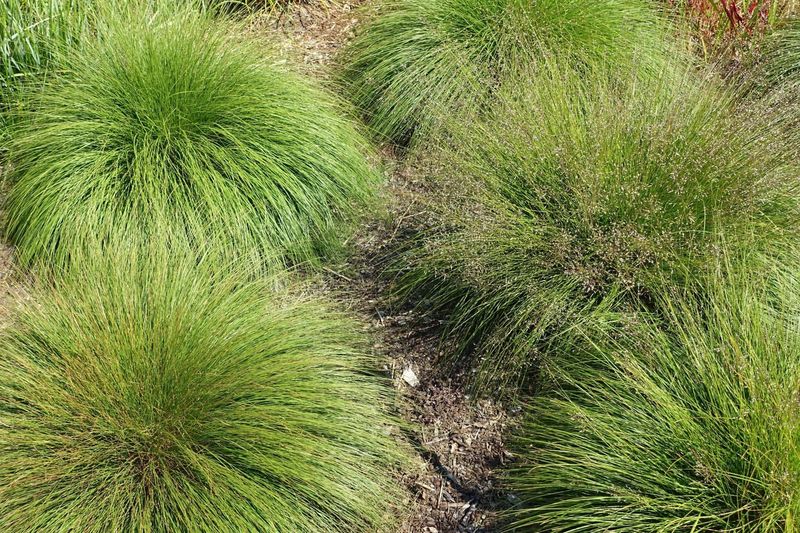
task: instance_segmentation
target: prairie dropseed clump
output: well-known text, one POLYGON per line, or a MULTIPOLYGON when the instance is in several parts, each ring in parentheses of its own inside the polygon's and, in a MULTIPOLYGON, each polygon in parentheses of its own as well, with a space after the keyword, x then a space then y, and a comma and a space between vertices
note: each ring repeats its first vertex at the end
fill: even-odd
POLYGON ((390 470, 403 459, 389 430, 394 422, 387 412, 391 388, 375 375, 355 325, 327 305, 291 289, 278 290, 264 280, 256 282, 207 263, 156 252, 148 257, 124 254, 85 262, 50 285, 42 285, 11 326, 0 332, 0 528, 4 531, 277 531, 342 532, 383 530, 392 520, 392 505, 401 498, 390 470))
POLYGON ((478 358, 478 380, 515 384, 526 380, 529 368, 545 345, 559 340, 578 323, 602 321, 609 296, 620 305, 645 305, 663 286, 684 285, 703 272, 720 251, 756 246, 767 255, 780 253, 796 235, 797 197, 795 153, 766 121, 741 128, 732 98, 686 73, 681 82, 610 81, 552 66, 521 82, 498 101, 492 117, 450 125, 450 138, 431 159, 427 172, 434 177, 430 221, 396 257, 397 291, 447 316, 446 339, 458 361, 478 358))
POLYGON ((641 321, 632 331, 576 343, 547 369, 553 383, 545 393, 533 399, 514 445, 520 460, 507 472, 506 487, 517 497, 515 508, 506 513, 509 530, 657 532, 668 531, 737 531, 759 533, 795 531, 800 505, 800 341, 798 284, 792 273, 780 281, 757 279, 765 272, 735 273, 724 269, 723 277, 705 286, 706 297, 666 296, 657 301, 661 319, 641 321))
POLYGON ((8 235, 24 264, 41 262, 63 266, 90 241, 113 243, 120 233, 140 235, 143 240, 159 239, 153 220, 168 220, 169 231, 182 234, 197 247, 212 241, 223 259, 276 256, 288 263, 314 262, 334 249, 342 226, 368 202, 378 177, 365 158, 365 141, 348 121, 335 98, 280 65, 256 43, 232 36, 226 25, 192 8, 150 11, 135 9, 130 13, 106 17, 96 39, 61 59, 66 73, 49 81, 29 113, 20 118, 10 148, 12 186, 8 200, 8 235))
POLYGON ((669 56, 679 53, 669 45, 669 29, 652 5, 640 0, 536 0, 383 0, 367 15, 366 27, 345 51, 343 57, 343 78, 356 105, 364 114, 368 123, 381 139, 401 143, 408 143, 418 129, 422 135, 452 112, 464 109, 471 112, 487 103, 496 88, 517 71, 533 68, 541 58, 555 54, 563 58, 569 57, 577 64, 604 64, 613 67, 636 58, 642 70, 658 71, 669 56))

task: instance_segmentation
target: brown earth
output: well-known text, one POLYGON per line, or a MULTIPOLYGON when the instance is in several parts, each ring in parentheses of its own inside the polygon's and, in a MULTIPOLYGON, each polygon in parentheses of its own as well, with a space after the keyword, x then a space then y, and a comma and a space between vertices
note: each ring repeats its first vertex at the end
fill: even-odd
POLYGON ((27 298, 24 281, 21 275, 15 270, 13 259, 13 251, 11 247, 1 242, 0 243, 0 329, 7 324, 17 304, 27 298))
MULTIPOLYGON (((15 265, 13 257, 13 248, 0 239, 0 328, 7 325, 13 313, 14 308, 21 302, 27 299, 26 281, 15 265)), ((2 205, 6 187, 3 175, 3 169, 0 165, 0 237, 4 232, 5 220, 2 205)))
POLYGON ((407 485, 412 500, 398 503, 404 518, 400 533, 482 532, 491 530, 496 508, 502 505, 503 496, 495 487, 495 468, 512 459, 504 446, 503 437, 513 420, 502 406, 492 401, 471 399, 465 388, 463 376, 446 374, 436 363, 442 347, 437 331, 439 323, 414 309, 406 309, 393 304, 387 290, 387 283, 380 274, 380 258, 396 236, 400 221, 420 215, 413 202, 415 182, 403 172, 392 172, 389 179, 391 222, 377 221, 364 227, 353 244, 355 252, 347 263, 330 270, 326 282, 330 293, 338 296, 343 304, 360 315, 369 326, 375 340, 374 350, 390 374, 399 396, 401 415, 410 424, 407 438, 417 454, 417 466, 409 472, 399 473, 400 481, 407 485))

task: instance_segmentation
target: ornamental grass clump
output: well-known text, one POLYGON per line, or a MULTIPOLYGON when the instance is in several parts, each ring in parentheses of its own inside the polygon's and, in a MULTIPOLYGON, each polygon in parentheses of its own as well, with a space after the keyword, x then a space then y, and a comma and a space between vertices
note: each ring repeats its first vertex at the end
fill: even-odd
POLYGON ((771 533, 796 531, 800 505, 800 292, 794 270, 778 283, 758 280, 763 271, 732 275, 728 269, 729 280, 715 282, 702 298, 671 295, 658 300, 661 318, 630 323, 627 332, 576 344, 547 370, 554 384, 530 405, 513 446, 520 460, 506 474, 506 486, 517 505, 506 514, 508 530, 570 532, 612 531, 638 533, 670 531, 771 533))
POLYGON ((607 311, 620 306, 645 306, 662 287, 690 283, 722 251, 753 248, 763 257, 778 256, 796 243, 798 209, 797 148, 771 127, 767 116, 753 117, 744 129, 734 99, 688 70, 680 82, 643 81, 632 75, 627 83, 574 72, 552 64, 498 97, 495 113, 488 118, 450 124, 450 137, 422 167, 432 180, 425 210, 432 215, 393 252, 395 288, 399 296, 445 317, 444 344, 453 362, 475 369, 477 390, 488 384, 517 386, 527 380, 540 357, 556 351, 576 324, 601 324, 607 311))
POLYGON ((670 31, 655 7, 642 0, 536 0, 383 0, 365 14, 365 27, 344 52, 342 59, 342 78, 353 100, 379 138, 401 144, 410 142, 414 133, 425 136, 444 116, 461 109, 473 110, 486 104, 494 90, 506 80, 510 72, 533 67, 543 57, 553 54, 572 57, 579 64, 602 63, 612 67, 635 58, 643 71, 656 70, 671 56, 681 55, 670 43, 670 31))
POLYGON ((393 505, 402 499, 391 471, 404 461, 392 428, 390 386, 376 374, 357 325, 326 304, 276 282, 256 281, 210 264, 172 257, 157 251, 146 255, 120 254, 113 259, 95 259, 33 291, 32 299, 0 335, 0 528, 4 531, 153 531, 283 531, 326 532, 379 531, 393 523, 393 505))
POLYGON ((194 9, 173 8, 166 10, 131 9, 107 15, 96 39, 59 60, 65 65, 65 75, 49 80, 29 112, 20 118, 10 146, 12 185, 7 204, 8 236, 17 247, 22 264, 64 265, 90 241, 112 244, 121 229, 146 241, 163 237, 155 232, 155 218, 168 220, 171 232, 183 233, 195 247, 212 242, 222 259, 277 257, 288 263, 316 262, 336 249, 342 229, 369 201, 378 177, 367 161, 365 142, 334 97, 286 68, 260 44, 231 32, 231 22, 217 21, 194 9))

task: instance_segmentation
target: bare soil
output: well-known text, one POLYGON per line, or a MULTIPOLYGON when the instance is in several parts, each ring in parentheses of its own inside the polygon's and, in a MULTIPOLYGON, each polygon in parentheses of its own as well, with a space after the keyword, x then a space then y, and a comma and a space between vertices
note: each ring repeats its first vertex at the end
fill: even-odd
POLYGON ((26 285, 24 279, 17 271, 14 265, 13 256, 13 249, 0 241, 0 328, 4 327, 8 322, 17 304, 27 298, 26 285))
POLYGON ((381 273, 381 259, 397 235, 400 224, 421 215, 413 200, 417 183, 405 171, 390 172, 388 191, 391 212, 390 221, 375 221, 363 227, 352 247, 354 254, 338 270, 330 269, 326 282, 329 290, 367 323, 375 341, 375 353, 384 363, 399 394, 401 415, 409 424, 407 439, 417 454, 417 467, 408 472, 398 473, 399 480, 408 487, 411 501, 397 503, 404 518, 399 533, 490 532, 496 518, 496 509, 502 505, 505 496, 496 489, 495 469, 512 459, 503 442, 507 427, 515 422, 502 405, 490 400, 471 398, 464 385, 464 376, 446 372, 438 362, 443 348, 438 334, 440 323, 416 309, 400 307, 392 301, 385 278, 381 273))
POLYGON ((253 15, 248 26, 258 36, 265 36, 267 46, 276 47, 279 53, 291 60, 301 71, 321 77, 326 77, 339 49, 353 37, 357 21, 357 10, 366 0, 356 0, 349 2, 339 2, 334 6, 323 6, 319 4, 296 3, 286 10, 278 13, 260 12, 253 15))
MULTIPOLYGON (((29 283, 15 265, 13 248, 0 239, 0 329, 7 325, 17 305, 28 298, 26 287, 29 283)), ((0 236, 4 234, 5 222, 4 212, 2 206, 6 191, 5 182, 3 176, 3 169, 0 165, 0 236)))

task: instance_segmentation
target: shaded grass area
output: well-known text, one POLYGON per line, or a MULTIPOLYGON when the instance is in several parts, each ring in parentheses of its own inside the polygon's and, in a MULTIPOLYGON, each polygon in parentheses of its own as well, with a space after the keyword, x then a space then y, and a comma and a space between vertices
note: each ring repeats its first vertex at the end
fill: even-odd
POLYGON ((395 422, 390 415, 390 389, 373 371, 373 362, 351 319, 281 279, 248 280, 247 273, 226 270, 206 260, 194 261, 186 249, 176 244, 169 255, 160 246, 94 259, 33 289, 35 303, 25 306, 0 336, 0 526, 3 530, 160 531, 256 530, 275 531, 377 531, 391 526, 401 493, 390 472, 404 461, 404 450, 390 434, 395 422))
POLYGON ((336 252, 347 225, 369 203, 379 176, 368 164, 366 142, 347 118, 347 109, 333 96, 281 65, 254 42, 233 34, 234 27, 191 9, 151 10, 133 9, 107 15, 97 38, 61 58, 66 74, 49 80, 30 108, 18 118, 10 151, 12 185, 8 201, 8 237, 18 248, 20 261, 27 266, 39 262, 66 267, 88 240, 112 244, 121 234, 160 240, 153 220, 163 217, 172 231, 181 233, 198 247, 212 241, 221 258, 309 264, 336 252))
POLYGON ((758 87, 762 93, 767 92, 783 91, 793 93, 794 98, 800 90, 800 19, 791 19, 771 34, 766 41, 765 49, 759 67, 753 72, 749 72, 755 79, 751 81, 751 85, 758 87))
POLYGON ((793 272, 780 267, 769 271, 739 272, 724 266, 700 299, 675 292, 657 299, 663 320, 641 316, 623 318, 626 327, 611 335, 588 336, 546 367, 552 384, 549 391, 532 400, 525 423, 514 445, 522 460, 508 472, 507 484, 517 498, 517 509, 507 513, 509 530, 585 531, 715 531, 760 533, 795 530, 800 504, 800 416, 797 393, 800 389, 798 284, 793 272))

